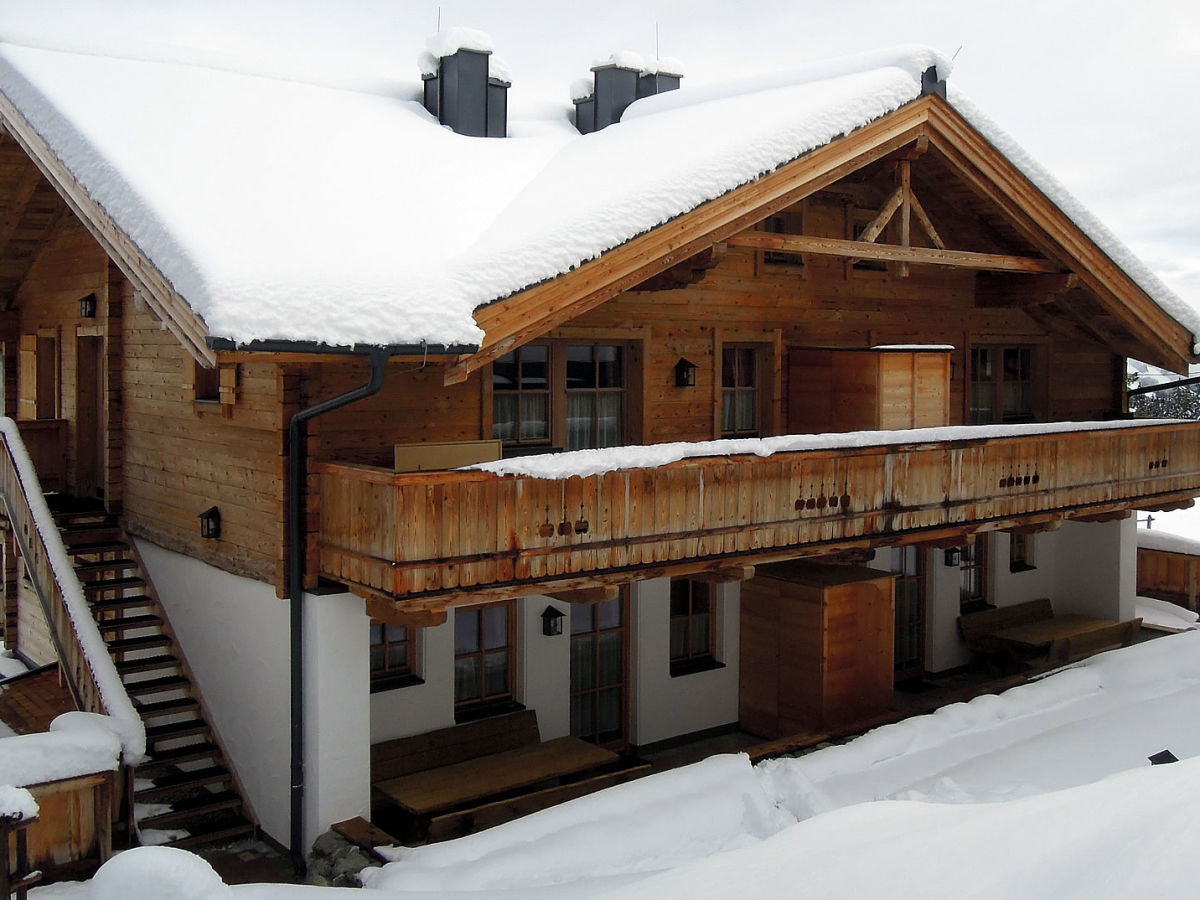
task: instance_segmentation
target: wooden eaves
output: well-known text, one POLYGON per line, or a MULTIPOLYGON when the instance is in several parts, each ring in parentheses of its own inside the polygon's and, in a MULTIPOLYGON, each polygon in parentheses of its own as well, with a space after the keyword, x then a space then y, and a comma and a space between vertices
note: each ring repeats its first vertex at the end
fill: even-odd
POLYGON ((475 370, 717 243, 913 263, 963 266, 986 271, 1077 274, 1082 287, 1088 289, 1137 340, 1146 361, 1181 370, 1194 360, 1191 333, 1168 314, 1061 210, 945 100, 927 95, 754 181, 736 189, 635 238, 572 271, 477 309, 474 318, 487 335, 478 351, 462 357, 446 371, 446 384, 462 382, 475 370), (927 142, 941 154, 952 169, 977 195, 994 205, 1030 245, 1044 255, 1042 259, 912 247, 898 247, 820 238, 745 233, 756 223, 911 143, 923 149, 927 142))
POLYGON ((216 352, 206 345, 208 331, 202 320, 175 290, 168 280, 80 183, 7 96, 0 92, 0 125, 18 143, 44 176, 123 273, 147 304, 193 357, 203 365, 210 367, 216 364, 216 352))

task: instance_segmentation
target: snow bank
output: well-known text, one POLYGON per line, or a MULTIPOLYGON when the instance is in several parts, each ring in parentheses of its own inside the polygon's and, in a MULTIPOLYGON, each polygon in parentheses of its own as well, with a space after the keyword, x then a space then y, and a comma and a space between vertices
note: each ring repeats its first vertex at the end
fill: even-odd
POLYGON ((398 861, 361 873, 367 887, 386 890, 491 890, 563 883, 653 871, 759 840, 795 820, 779 812, 765 795, 745 755, 715 756, 698 764, 620 785, 459 840, 392 851, 398 861))
POLYGON ((37 816, 39 811, 38 805, 32 794, 26 789, 6 784, 0 784, 0 818, 18 820, 29 819, 37 816))
POLYGON ((88 897, 92 900, 127 900, 131 897, 153 898, 153 900, 216 900, 230 896, 230 890, 208 862, 195 855, 183 850, 159 847, 139 847, 117 854, 101 866, 91 881, 88 897))
POLYGON ((1135 617, 1141 617, 1144 625, 1150 625, 1179 630, 1193 629, 1197 626, 1198 614, 1172 603, 1151 597, 1137 596, 1135 607, 1135 617))
POLYGON ((15 422, 8 417, 0 417, 0 428, 12 455, 20 480, 26 487, 26 494, 36 527, 48 554, 69 616, 103 704, 120 736, 126 763, 135 765, 144 758, 146 746, 144 725, 128 696, 92 614, 72 563, 66 552, 61 536, 48 507, 33 465, 28 455, 15 422))
POLYGON ((0 739, 0 784, 27 786, 118 769, 122 742, 107 724, 70 717, 91 715, 82 713, 69 713, 56 719, 49 732, 13 736, 0 739))
POLYGON ((671 443, 573 451, 514 458, 463 467, 505 475, 519 475, 551 479, 588 476, 621 469, 652 468, 689 458, 741 455, 767 457, 780 452, 816 451, 1041 435, 1173 424, 1176 420, 1141 420, 1083 422, 1065 422, 1013 425, 948 426, 901 430, 855 432, 671 443))

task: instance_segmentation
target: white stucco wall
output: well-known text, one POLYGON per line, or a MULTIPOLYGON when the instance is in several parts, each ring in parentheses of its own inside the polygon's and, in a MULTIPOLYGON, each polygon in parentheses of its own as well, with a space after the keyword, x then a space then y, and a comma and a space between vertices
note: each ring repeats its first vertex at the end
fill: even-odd
POLYGON ((1011 571, 1010 564, 1011 535, 1003 532, 992 535, 992 581, 988 595, 997 606, 1007 606, 1044 597, 1054 598, 1057 585, 1056 574, 1060 567, 1059 531, 1046 531, 1031 535, 1034 568, 1016 572, 1011 571))
POLYGON ((370 695, 370 742, 375 743, 413 735, 454 725, 454 693, 453 674, 454 642, 453 609, 444 624, 418 630, 417 673, 424 683, 378 692, 370 695))
POLYGON ((671 678, 669 662, 670 579, 654 579, 632 585, 633 631, 631 642, 633 682, 631 743, 643 746, 670 738, 737 722, 740 625, 740 583, 714 586, 720 613, 717 619, 717 657, 724 667, 671 678))
POLYGON ((536 710, 540 735, 543 741, 570 734, 570 605, 541 596, 526 597, 519 605, 518 622, 522 624, 519 647, 522 664, 522 693, 517 697, 528 708, 536 710), (563 634, 555 636, 542 635, 542 612, 551 605, 568 616, 563 621, 563 634))
POLYGON ((942 549, 934 548, 926 551, 926 670, 934 673, 948 670, 967 664, 970 659, 970 653, 960 637, 957 628, 957 620, 960 613, 960 594, 961 576, 959 567, 948 567, 944 565, 944 553, 942 549))
POLYGON ((305 751, 305 847, 334 823, 357 816, 370 817, 370 730, 368 624, 363 599, 348 593, 320 596, 306 595, 304 611, 305 751))
POLYGON ((1136 589, 1136 522, 1132 516, 1127 519, 1104 523, 1066 522, 1056 536, 1056 570, 1055 589, 1052 595, 1055 612, 1060 614, 1073 613, 1126 621, 1134 616, 1136 589))
POLYGON ((265 833, 286 845, 290 839, 290 742, 289 601, 276 599, 273 587, 233 575, 143 541, 137 541, 139 549, 214 720, 265 833))

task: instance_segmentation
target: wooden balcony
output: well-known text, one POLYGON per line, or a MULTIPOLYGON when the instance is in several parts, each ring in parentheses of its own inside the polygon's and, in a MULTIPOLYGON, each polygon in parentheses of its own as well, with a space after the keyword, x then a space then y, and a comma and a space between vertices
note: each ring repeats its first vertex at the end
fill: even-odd
POLYGON ((1084 431, 1072 424, 988 430, 934 429, 893 434, 910 443, 853 447, 853 436, 841 436, 840 445, 756 455, 701 455, 651 468, 634 468, 560 479, 459 470, 400 474, 377 468, 326 462, 314 466, 320 481, 319 572, 368 596, 404 598, 404 610, 433 610, 467 600, 535 592, 564 592, 665 574, 724 573, 758 562, 902 543, 959 542, 969 533, 1015 527, 1054 528, 1066 518, 1093 521, 1125 516, 1129 510, 1179 507, 1200 493, 1200 423, 1164 424, 1118 422, 1084 431))

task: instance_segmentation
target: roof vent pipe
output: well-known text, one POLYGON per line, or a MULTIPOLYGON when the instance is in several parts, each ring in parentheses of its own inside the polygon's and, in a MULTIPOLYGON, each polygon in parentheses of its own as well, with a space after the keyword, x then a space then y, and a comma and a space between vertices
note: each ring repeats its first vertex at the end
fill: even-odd
POLYGON ((947 86, 945 78, 938 78, 937 66, 930 66, 922 72, 921 81, 921 96, 936 95, 943 99, 947 99, 947 86))
POLYGON ((500 60, 492 56, 491 38, 482 32, 463 28, 451 28, 430 38, 419 60, 423 82, 423 104, 429 112, 457 133, 469 136, 505 137, 507 129, 507 90, 511 83, 507 69, 500 60))

